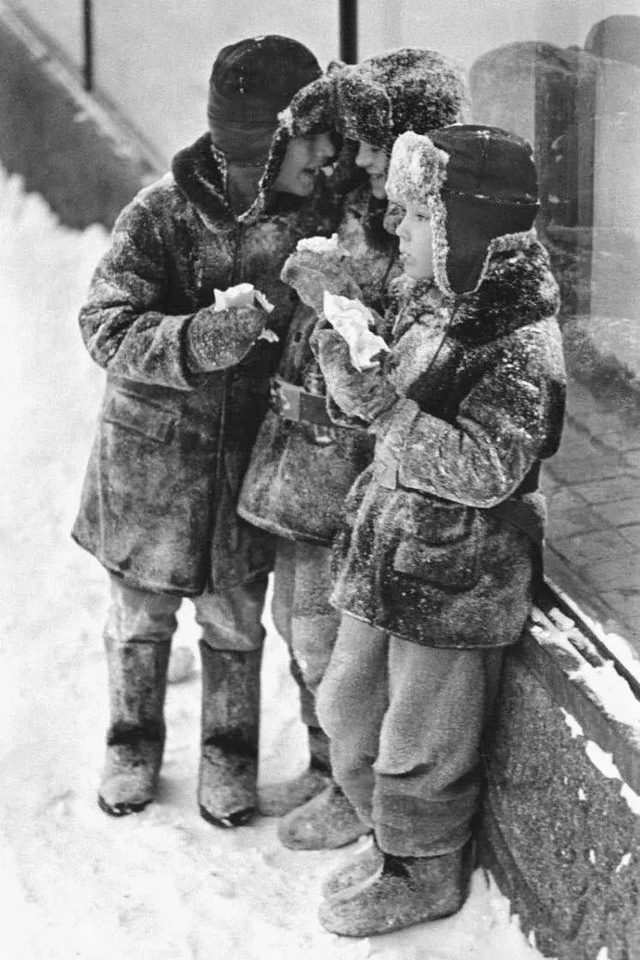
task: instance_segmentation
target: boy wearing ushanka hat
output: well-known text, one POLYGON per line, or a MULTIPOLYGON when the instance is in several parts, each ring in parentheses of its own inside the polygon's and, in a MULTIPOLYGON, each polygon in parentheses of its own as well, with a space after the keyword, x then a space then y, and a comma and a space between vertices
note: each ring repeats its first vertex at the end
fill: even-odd
POLYGON ((397 229, 404 275, 396 281, 399 309, 389 312, 382 330, 389 348, 378 365, 360 373, 352 364, 346 341, 334 330, 316 334, 316 349, 329 392, 341 415, 361 420, 375 439, 374 461, 359 477, 346 500, 343 526, 334 544, 334 603, 342 615, 336 646, 318 694, 318 713, 330 738, 333 775, 373 834, 375 843, 328 877, 319 919, 329 931, 350 936, 368 936, 455 913, 464 902, 472 863, 471 824, 477 809, 481 777, 480 739, 494 700, 504 648, 519 640, 540 574, 544 509, 537 483, 540 462, 558 449, 564 412, 565 379, 561 341, 557 320, 558 290, 533 226, 538 207, 536 173, 528 143, 502 130, 477 125, 454 125, 427 136, 406 132, 394 144, 386 190, 403 214, 397 229))
POLYGON ((317 60, 305 46, 287 37, 265 36, 238 41, 220 51, 213 66, 209 91, 208 132, 175 156, 170 173, 138 194, 117 220, 109 250, 98 266, 79 322, 90 357, 107 371, 106 392, 73 537, 102 563, 110 577, 111 599, 105 631, 111 702, 106 759, 98 795, 100 808, 115 817, 140 811, 155 797, 165 738, 164 701, 170 646, 182 598, 192 598, 202 634, 202 718, 198 804, 203 818, 222 827, 247 823, 256 809, 261 656, 264 634, 261 618, 273 550, 269 536, 237 518, 237 495, 259 425, 267 409, 270 376, 275 372, 297 297, 279 277, 283 262, 302 237, 331 232, 333 204, 321 169, 333 156, 329 102, 317 60))

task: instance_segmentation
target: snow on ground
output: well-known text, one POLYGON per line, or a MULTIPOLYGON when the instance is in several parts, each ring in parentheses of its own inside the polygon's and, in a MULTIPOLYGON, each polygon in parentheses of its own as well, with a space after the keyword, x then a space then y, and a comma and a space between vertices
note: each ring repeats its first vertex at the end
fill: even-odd
MULTIPOLYGON (((200 689, 198 673, 168 689, 168 740, 159 800, 140 815, 115 820, 105 816, 94 803, 107 719, 106 673, 100 636, 106 597, 104 572, 69 537, 102 386, 102 374, 85 355, 75 319, 93 267, 108 239, 98 226, 79 234, 60 227, 40 197, 23 195, 19 180, 0 175, 0 297, 3 339, 0 353, 1 567, 3 601, 0 628, 0 956, 5 960, 192 960, 353 960, 370 957, 401 960, 530 960, 541 955, 529 946, 494 883, 476 871, 469 900, 457 917, 370 940, 344 940, 323 932, 316 919, 319 885, 326 872, 344 858, 346 852, 294 853, 280 846, 270 819, 230 833, 216 830, 199 817, 195 800, 200 689)), ((297 772, 305 763, 302 729, 296 718, 296 699, 282 643, 270 628, 264 674, 264 719, 261 776, 270 781, 297 772)), ((186 603, 176 643, 196 652, 197 635, 186 603)))

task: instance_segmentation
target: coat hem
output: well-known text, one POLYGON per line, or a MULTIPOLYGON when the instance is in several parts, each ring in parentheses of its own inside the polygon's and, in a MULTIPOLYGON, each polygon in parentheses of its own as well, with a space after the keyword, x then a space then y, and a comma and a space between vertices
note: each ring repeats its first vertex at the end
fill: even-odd
MULTIPOLYGON (((192 587, 178 588, 171 586, 161 585, 156 582, 133 577, 124 572, 108 561, 98 552, 83 542, 76 533, 72 531, 71 536, 77 545, 94 557, 107 572, 135 589, 144 590, 157 594, 177 596, 187 599, 193 599, 201 596, 207 589, 206 580, 200 590, 192 587)), ((265 567, 252 572, 244 578, 224 585, 225 586, 237 586, 248 583, 269 575, 271 568, 265 567)), ((220 587, 214 587, 214 591, 220 587)))
POLYGON ((302 542, 307 542, 322 546, 331 547, 334 538, 323 538, 307 534, 302 534, 298 531, 290 527, 283 526, 273 521, 262 518, 242 507, 238 505, 237 512, 240 517, 251 524, 276 536, 293 541, 302 542))
POLYGON ((341 613, 384 633, 396 639, 435 649, 457 649, 462 650, 485 649, 492 649, 512 646, 519 641, 522 634, 522 629, 515 638, 501 642, 483 643, 441 643, 427 642, 414 637, 410 637, 395 633, 387 627, 376 623, 370 619, 353 613, 345 607, 340 605, 331 597, 329 601, 333 607, 341 613))

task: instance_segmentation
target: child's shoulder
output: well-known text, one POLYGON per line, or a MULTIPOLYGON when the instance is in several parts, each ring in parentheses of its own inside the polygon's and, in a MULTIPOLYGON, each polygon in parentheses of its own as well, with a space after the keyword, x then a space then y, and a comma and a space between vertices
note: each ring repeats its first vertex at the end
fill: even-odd
POLYGON ((489 339, 506 335, 523 326, 555 316, 559 307, 559 288, 551 270, 548 252, 536 238, 525 235, 520 243, 517 238, 502 238, 505 243, 496 245, 479 286, 474 292, 461 297, 456 312, 456 326, 465 328, 472 336, 474 330, 481 339, 489 339))

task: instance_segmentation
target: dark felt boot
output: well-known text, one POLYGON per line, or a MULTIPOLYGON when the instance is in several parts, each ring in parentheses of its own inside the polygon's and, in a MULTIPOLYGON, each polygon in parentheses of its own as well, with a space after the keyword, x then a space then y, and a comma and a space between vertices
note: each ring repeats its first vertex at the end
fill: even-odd
POLYGON ((331 772, 329 756, 329 740, 320 727, 307 727, 310 759, 307 769, 296 777, 281 783, 265 784, 259 791, 259 810, 265 816, 283 816, 304 804, 321 792, 331 783, 331 772))
POLYGON ((110 702, 110 724, 107 736, 106 758, 98 793, 98 803, 102 810, 112 816, 122 816, 140 811, 154 799, 164 746, 165 728, 163 713, 170 648, 170 642, 134 641, 119 643, 106 636, 105 641, 108 667, 110 702))
POLYGON ((446 917, 458 911, 466 898, 471 870, 470 844, 464 849, 436 857, 399 857, 383 853, 382 863, 375 873, 324 902, 319 911, 320 923, 330 932, 344 936, 363 937, 386 933, 413 925, 446 917))
POLYGON ((353 842, 372 829, 361 821, 351 803, 336 784, 332 783, 319 794, 281 819, 278 825, 278 836, 283 845, 290 849, 308 850, 333 849, 341 847, 353 842))
POLYGON ((329 899, 360 883, 375 873, 382 863, 383 855, 373 837, 371 842, 368 842, 343 864, 332 871, 323 882, 321 889, 321 894, 325 899, 329 899))
POLYGON ((259 743, 260 675, 262 651, 242 651, 218 650, 201 641, 200 646, 202 661, 202 707, 201 752, 198 798, 200 813, 208 822, 221 827, 233 827, 245 824, 253 817, 257 806, 257 776, 259 743))

